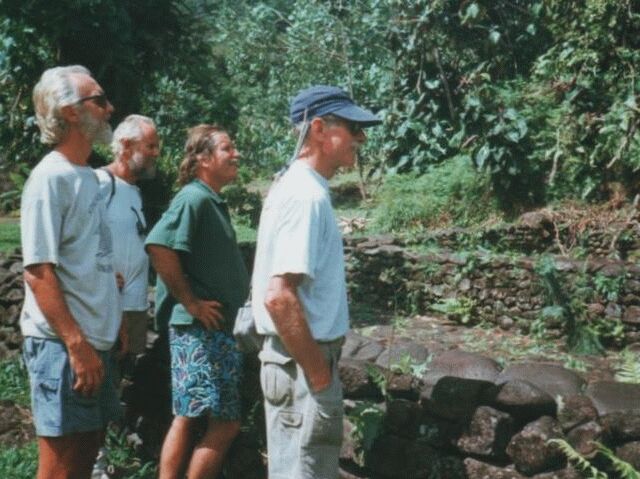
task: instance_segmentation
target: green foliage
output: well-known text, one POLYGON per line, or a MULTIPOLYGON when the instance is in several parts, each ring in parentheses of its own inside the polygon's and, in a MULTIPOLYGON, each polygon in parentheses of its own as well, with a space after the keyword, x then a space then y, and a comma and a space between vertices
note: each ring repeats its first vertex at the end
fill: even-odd
POLYGON ((143 463, 137 456, 133 447, 128 443, 125 431, 121 431, 116 426, 112 426, 107 429, 106 438, 106 448, 108 452, 107 460, 109 465, 113 466, 116 470, 121 471, 121 477, 127 477, 127 479, 151 479, 157 477, 157 465, 150 461, 143 463))
POLYGON ((640 354, 625 349, 620 355, 621 362, 617 368, 618 370, 615 377, 617 381, 629 383, 640 384, 640 354))
POLYGON ((0 252, 10 252, 21 246, 20 245, 20 225, 16 222, 12 222, 4 221, 0 223, 0 252))
POLYGON ((467 157, 460 156, 441 165, 435 166, 421 176, 414 174, 388 176, 376 197, 376 205, 372 214, 374 227, 385 232, 393 232, 409 229, 419 230, 436 226, 442 226, 452 223, 465 226, 485 220, 495 211, 495 203, 487 193, 487 178, 476 173, 467 157))
POLYGON ((369 402, 361 402, 346 415, 353 426, 350 434, 356 446, 356 460, 360 465, 364 465, 364 457, 372 447, 376 439, 382 432, 383 428, 384 412, 381 408, 374 404, 369 402))
POLYGON ((244 222, 252 228, 257 229, 262 206, 262 200, 260 194, 256 192, 247 190, 242 184, 234 183, 224 188, 223 195, 228 205, 231 215, 236 218, 240 217, 244 219, 244 222))
POLYGON ((388 398, 388 393, 387 388, 389 379, 388 375, 384 373, 381 369, 374 366, 370 364, 366 364, 366 370, 368 375, 374 384, 379 388, 381 392, 383 397, 388 398))
POLYGON ((607 479, 610 477, 616 477, 622 479, 640 479, 640 472, 634 469, 632 465, 620 459, 609 449, 600 443, 595 442, 597 450, 597 456, 607 461, 609 466, 608 471, 604 471, 600 468, 593 465, 592 461, 584 457, 567 442, 561 439, 552 439, 547 442, 557 445, 573 465, 584 474, 587 479, 607 479), (616 476, 610 476, 608 472, 612 473, 615 472, 616 476))
POLYGON ((419 229, 452 221, 467 224, 482 220, 497 205, 511 216, 526 207, 561 198, 604 199, 613 180, 626 184, 630 192, 637 192, 640 176, 640 115, 636 66, 640 63, 640 6, 630 0, 469 0, 367 0, 356 2, 313 0, 219 0, 62 0, 58 2, 0 0, 0 164, 12 171, 17 164, 33 165, 42 154, 33 120, 29 92, 43 69, 54 64, 82 63, 91 68, 117 107, 117 118, 138 110, 157 119, 163 143, 160 186, 150 192, 159 210, 169 198, 187 127, 202 122, 219 122, 231 130, 244 154, 243 163, 254 171, 273 173, 291 154, 294 141, 288 134, 287 106, 289 98, 299 89, 314 83, 335 83, 350 92, 357 101, 379 113, 385 124, 367 131, 369 142, 359 158, 363 176, 388 172, 430 176, 430 180, 406 179, 422 185, 413 192, 424 201, 392 208, 388 202, 379 203, 378 228, 393 231, 406 225, 419 229))
POLYGON ((455 297, 451 298, 446 298, 430 307, 435 311, 445 314, 448 318, 465 325, 471 323, 474 319, 476 305, 474 299, 463 297, 455 297))
POLYGON ((582 456, 568 443, 564 440, 560 439, 550 439, 548 442, 559 447, 562 452, 567 456, 568 460, 574 464, 577 468, 585 474, 588 479, 608 479, 608 475, 594 467, 587 459, 582 456))
POLYGON ((20 360, 16 359, 9 359, 0 361, 0 400, 10 400, 22 406, 27 406, 30 404, 29 381, 26 369, 20 360))
POLYGON ((625 274, 614 277, 608 277, 598 272, 593 278, 593 282, 596 290, 602 297, 608 301, 616 301, 618 298, 623 288, 625 281, 625 274))
POLYGON ((35 477, 37 466, 37 457, 38 452, 36 443, 32 442, 22 447, 4 447, 0 449, 0 477, 15 479, 31 479, 35 477))
POLYGON ((594 354, 603 352, 603 348, 596 330, 587 322, 584 292, 587 288, 580 284, 576 284, 570 296, 568 291, 562 285, 553 259, 548 256, 543 256, 536 266, 536 271, 540 277, 541 282, 546 294, 548 304, 556 307, 546 311, 553 314, 553 318, 561 318, 563 327, 567 337, 567 345, 572 352, 579 354, 594 354))
POLYGON ((420 378, 428 371, 432 357, 430 356, 426 361, 420 362, 415 361, 407 352, 396 362, 391 364, 391 371, 402 374, 409 375, 420 378))

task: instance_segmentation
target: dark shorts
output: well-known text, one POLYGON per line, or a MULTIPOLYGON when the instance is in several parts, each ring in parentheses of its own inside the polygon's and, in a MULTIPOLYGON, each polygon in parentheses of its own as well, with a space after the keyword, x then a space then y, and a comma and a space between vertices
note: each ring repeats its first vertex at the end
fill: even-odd
POLYGON ((242 376, 243 357, 233 337, 221 331, 207 331, 197 323, 189 326, 170 326, 170 339, 173 411, 175 415, 189 417, 206 416, 223 420, 239 420, 241 416, 240 385, 242 376))
POLYGON ((23 356, 30 378, 33 419, 37 435, 45 437, 59 437, 74 433, 103 430, 110 421, 118 420, 121 415, 120 403, 114 380, 115 368, 115 360, 111 352, 97 351, 105 368, 104 380, 98 393, 91 397, 85 397, 75 392, 72 388, 75 381, 75 376, 70 366, 67 350, 61 341, 54 339, 45 339, 26 337, 23 346, 23 356))

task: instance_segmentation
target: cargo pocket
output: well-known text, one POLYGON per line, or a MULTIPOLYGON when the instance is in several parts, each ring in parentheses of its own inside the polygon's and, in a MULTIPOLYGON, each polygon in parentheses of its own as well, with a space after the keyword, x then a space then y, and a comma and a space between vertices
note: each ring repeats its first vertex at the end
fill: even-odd
POLYGON ((60 386, 61 382, 59 379, 39 378, 33 384, 34 394, 33 392, 34 410, 37 423, 46 427, 58 427, 58 406, 60 403, 60 386))
POLYGON ((337 395, 333 383, 330 387, 318 393, 313 393, 314 404, 313 409, 308 416, 310 420, 307 424, 306 430, 303 435, 303 442, 307 447, 322 446, 340 446, 342 442, 343 430, 343 405, 339 393, 337 395))
POLYGON ((294 380, 293 375, 295 371, 295 364, 291 358, 272 350, 262 350, 259 355, 262 365, 260 373, 260 377, 261 385, 265 399, 273 406, 280 406, 291 401, 294 380))

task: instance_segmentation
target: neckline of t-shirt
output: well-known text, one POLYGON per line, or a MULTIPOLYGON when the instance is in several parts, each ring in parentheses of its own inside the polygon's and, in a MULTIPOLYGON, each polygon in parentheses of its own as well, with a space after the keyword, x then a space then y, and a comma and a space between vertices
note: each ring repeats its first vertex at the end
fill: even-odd
POLYGON ((94 170, 90 165, 80 165, 69 160, 67 156, 59 151, 52 149, 44 158, 49 158, 53 157, 53 159, 57 158, 66 162, 70 166, 74 168, 83 169, 87 169, 94 170))
POLYGON ((329 183, 327 179, 322 176, 322 175, 309 165, 305 162, 301 160, 297 160, 290 166, 294 167, 298 167, 302 168, 311 173, 316 180, 327 190, 329 189, 329 183))

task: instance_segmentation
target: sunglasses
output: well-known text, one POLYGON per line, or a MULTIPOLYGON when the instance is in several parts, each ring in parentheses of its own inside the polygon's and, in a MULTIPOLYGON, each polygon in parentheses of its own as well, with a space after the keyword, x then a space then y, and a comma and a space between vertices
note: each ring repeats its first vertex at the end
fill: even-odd
POLYGON ((76 103, 77 104, 83 103, 87 101, 93 101, 98 107, 102 108, 106 108, 109 102, 105 93, 100 93, 102 94, 93 95, 85 97, 80 98, 76 103))
POLYGON ((341 118, 335 117, 332 115, 324 118, 325 121, 331 124, 338 124, 345 127, 349 131, 351 135, 356 136, 360 135, 363 131, 363 127, 360 123, 354 122, 341 118))
POLYGON ((351 135, 356 136, 363 132, 363 128, 362 128, 361 124, 349 121, 344 121, 345 126, 351 134, 351 135))

